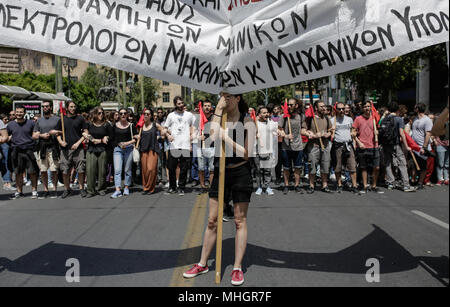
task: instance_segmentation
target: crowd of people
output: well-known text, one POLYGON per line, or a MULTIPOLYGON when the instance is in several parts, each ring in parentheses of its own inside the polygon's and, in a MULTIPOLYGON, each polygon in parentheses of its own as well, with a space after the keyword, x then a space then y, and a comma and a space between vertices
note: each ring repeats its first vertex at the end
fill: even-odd
MULTIPOLYGON (((115 111, 105 111, 99 106, 87 113, 78 114, 76 102, 69 102, 64 118, 52 113, 52 105, 48 102, 42 103, 43 115, 27 121, 24 108, 19 107, 9 113, 0 115, 1 166, 4 190, 16 191, 11 198, 23 198, 23 184, 32 184, 32 198, 58 197, 57 187, 65 187, 61 197, 65 198, 73 193, 72 188, 78 185, 81 197, 105 196, 109 185, 114 185, 113 199, 129 195, 131 185, 142 184, 142 194, 153 194, 163 188, 166 193, 184 195, 188 182, 200 193, 206 193, 213 180, 218 151, 208 132, 216 107, 209 101, 200 102, 191 112, 187 111, 183 99, 179 96, 174 99, 174 110, 168 113, 160 107, 154 112, 151 107, 144 110, 141 118, 125 108, 115 111), (207 124, 200 124, 199 106, 207 124), (43 191, 38 195, 38 182, 42 183, 43 191)), ((386 189, 400 189, 405 192, 413 192, 431 185, 449 185, 449 151, 447 118, 447 135, 436 137, 431 135, 432 125, 439 115, 426 112, 426 106, 420 103, 411 110, 392 101, 386 108, 375 110, 371 101, 350 104, 338 103, 329 107, 319 100, 312 105, 291 97, 286 104, 261 106, 256 110, 249 108, 244 115, 255 128, 253 151, 249 158, 256 194, 274 195, 277 186, 284 195, 292 190, 298 193, 315 193, 317 183, 324 193, 342 193, 346 190, 361 195, 369 192, 384 193, 386 189), (418 148, 411 148, 406 135, 411 136, 418 148)))

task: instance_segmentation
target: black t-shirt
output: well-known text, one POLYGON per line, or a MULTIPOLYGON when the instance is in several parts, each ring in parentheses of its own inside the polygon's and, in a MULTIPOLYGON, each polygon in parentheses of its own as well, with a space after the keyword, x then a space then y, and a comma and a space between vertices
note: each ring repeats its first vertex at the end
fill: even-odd
POLYGON ((8 135, 12 136, 11 141, 11 147, 17 147, 21 149, 33 149, 35 145, 35 140, 32 139, 32 135, 34 130, 35 123, 34 121, 25 119, 24 123, 19 123, 15 121, 8 122, 7 129, 8 135))
MULTIPOLYGON (((110 124, 106 123, 100 126, 97 126, 89 122, 88 127, 88 131, 91 136, 95 139, 102 139, 106 136, 110 137, 109 138, 109 144, 112 140, 112 128, 110 124)), ((89 142, 88 152, 102 152, 106 150, 108 145, 103 143, 98 144, 94 144, 91 142, 89 142)))
MULTIPOLYGON (((64 127, 65 135, 67 146, 65 149, 69 149, 77 142, 81 139, 83 131, 88 128, 88 126, 85 120, 82 116, 76 116, 72 117, 64 116, 64 127)), ((60 120, 57 125, 57 130, 62 130, 62 123, 60 120)))
POLYGON ((157 139, 157 133, 158 131, 156 126, 153 122, 153 125, 151 129, 147 131, 143 130, 142 133, 139 148, 140 152, 146 152, 153 151, 159 154, 161 150, 157 139))

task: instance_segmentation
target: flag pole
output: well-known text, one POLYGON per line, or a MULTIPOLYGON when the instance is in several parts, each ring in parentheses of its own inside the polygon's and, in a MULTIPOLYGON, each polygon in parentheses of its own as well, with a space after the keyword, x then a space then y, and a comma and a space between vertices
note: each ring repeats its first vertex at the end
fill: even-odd
POLYGON ((63 142, 66 142, 65 134, 64 121, 64 114, 62 104, 62 102, 60 102, 60 109, 61 123, 63 138, 63 142))
POLYGON ((419 166, 416 158, 415 155, 411 149, 410 152, 410 153, 412 157, 416 167, 417 171, 420 171, 421 170, 419 166))
MULTIPOLYGON (((222 243, 223 221, 224 195, 225 183, 225 163, 226 155, 225 144, 225 140, 222 140, 221 154, 220 159, 219 177, 218 200, 218 206, 217 229, 216 254, 216 278, 215 280, 216 284, 220 284, 221 280, 222 251, 222 243)), ((222 116, 222 129, 225 130, 226 128, 227 117, 227 113, 224 112, 222 116)))

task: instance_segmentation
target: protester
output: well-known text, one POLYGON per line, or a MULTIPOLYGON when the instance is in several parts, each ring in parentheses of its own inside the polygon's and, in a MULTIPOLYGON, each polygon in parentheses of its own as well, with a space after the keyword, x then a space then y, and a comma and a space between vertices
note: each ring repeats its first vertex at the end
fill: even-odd
POLYGON ((34 130, 35 131, 39 132, 39 140, 37 156, 37 161, 41 174, 44 191, 41 197, 45 198, 49 197, 53 198, 57 198, 58 175, 60 154, 56 137, 61 134, 61 131, 56 130, 60 119, 57 117, 52 115, 52 105, 48 102, 43 102, 42 107, 44 116, 37 120, 34 130), (53 191, 50 196, 49 188, 48 171, 51 173, 51 181, 53 184, 53 191))
POLYGON ((354 193, 359 193, 357 186, 356 161, 353 144, 352 131, 353 119, 345 114, 347 107, 342 103, 337 103, 336 108, 336 117, 332 120, 332 124, 335 128, 332 146, 332 155, 335 162, 334 166, 335 170, 337 185, 337 192, 341 194, 344 189, 342 181, 342 172, 344 169, 350 173, 351 183, 352 184, 351 191, 354 193))
MULTIPOLYGON (((416 158, 420 168, 419 177, 417 184, 417 189, 420 190, 424 188, 424 182, 427 172, 427 160, 430 155, 431 157, 431 131, 433 127, 433 123, 431 119, 425 114, 426 108, 426 104, 420 103, 415 106, 415 111, 417 116, 413 122, 412 127, 412 138, 421 148, 420 153, 414 152, 416 158)), ((414 169, 412 176, 415 182, 416 173, 414 169)))
POLYGON ((115 191, 110 197, 114 199, 124 196, 128 196, 130 192, 129 188, 132 182, 132 168, 133 156, 132 156, 134 145, 139 138, 138 132, 133 124, 128 121, 128 110, 122 107, 119 111, 119 119, 115 124, 113 128, 114 148, 113 152, 114 170, 114 177, 115 191), (122 169, 124 165, 125 179, 123 193, 121 189, 122 185, 122 169))
POLYGON ((6 129, 9 119, 7 115, 3 114, 0 117, 0 174, 2 175, 3 183, 3 189, 6 190, 12 191, 16 190, 12 185, 11 173, 8 167, 8 159, 10 148, 8 141, 8 134, 6 129))
POLYGON ((277 145, 274 141, 274 137, 278 135, 278 124, 272 121, 269 117, 269 113, 267 107, 260 107, 258 109, 256 125, 257 136, 256 145, 256 153, 255 160, 257 180, 257 188, 256 195, 261 195, 264 189, 269 196, 274 195, 274 192, 271 187, 271 169, 277 164, 277 154, 273 154, 277 145))
POLYGON ((109 146, 108 145, 112 140, 113 133, 112 130, 112 126, 106 121, 104 111, 102 107, 95 107, 91 113, 91 119, 88 125, 88 133, 87 138, 89 141, 86 157, 87 185, 87 197, 92 197, 98 194, 105 197, 107 185, 106 182, 108 153, 107 152, 109 146))
POLYGON ((277 124, 280 131, 280 136, 284 138, 282 146, 281 154, 283 158, 283 164, 284 186, 283 193, 287 194, 289 190, 290 169, 293 167, 294 173, 295 184, 294 188, 296 192, 303 194, 303 190, 301 188, 301 171, 303 163, 303 148, 304 150, 301 134, 302 126, 304 122, 304 117, 297 113, 299 102, 296 98, 290 98, 287 105, 288 110, 285 110, 283 118, 282 116, 277 124), (290 121, 290 127, 288 126, 290 121))
MULTIPOLYGON (((248 108, 241 95, 236 95, 224 94, 217 105, 213 119, 213 124, 211 133, 214 141, 221 135, 228 147, 233 148, 233 157, 226 157, 225 182, 225 204, 233 199, 236 229, 235 246, 235 260, 232 273, 232 278, 231 283, 234 285, 242 285, 244 282, 244 276, 242 270, 242 261, 244 256, 247 243, 247 213, 253 187, 250 166, 248 159, 254 144, 254 133, 248 130, 252 119, 244 116, 248 112, 248 108), (227 112, 227 120, 228 134, 220 133, 220 123, 224 112, 227 112), (244 138, 237 136, 244 133, 244 138)), ((207 261, 216 241, 217 233, 218 200, 219 176, 215 176, 209 194, 210 198, 209 209, 208 225, 205 231, 203 244, 200 262, 182 275, 186 278, 191 278, 208 272, 207 261)), ((219 158, 215 158, 215 173, 218 174, 219 158)))
POLYGON ((84 118, 76 113, 77 105, 72 101, 68 102, 67 115, 63 116, 64 124, 64 128, 62 125, 62 120, 58 121, 58 124, 56 130, 60 131, 64 131, 64 135, 58 135, 57 138, 61 148, 59 165, 63 175, 65 190, 61 197, 65 198, 73 193, 70 187, 71 172, 72 166, 77 173, 81 197, 86 197, 87 194, 84 188, 85 170, 85 154, 82 143, 85 139, 83 134, 87 134, 87 124, 84 118), (65 142, 63 139, 65 134, 65 142))
MULTIPOLYGON (((165 149, 166 147, 167 140, 166 136, 159 135, 158 139, 158 141, 161 152, 158 156, 158 179, 163 186, 168 182, 167 158, 167 153, 165 149)), ((162 126, 164 126, 165 120, 165 113, 163 109, 162 108, 158 108, 157 110, 155 122, 162 126)), ((159 130, 158 133, 159 134, 159 130)))
POLYGON ((357 154, 362 175, 363 186, 360 193, 367 193, 369 190, 380 194, 385 193, 377 187, 377 183, 380 166, 380 153, 378 144, 375 140, 375 135, 379 132, 375 130, 374 119, 371 113, 372 105, 370 101, 366 101, 363 107, 363 114, 356 118, 353 124, 355 140, 356 140, 358 147, 357 154), (372 167, 372 182, 370 187, 368 184, 368 169, 372 167))
POLYGON ((314 193, 317 168, 320 164, 320 170, 322 182, 322 191, 328 193, 332 192, 328 186, 328 177, 330 169, 331 155, 331 137, 333 128, 327 114, 328 112, 326 107, 322 101, 317 101, 314 105, 315 112, 312 117, 308 116, 306 121, 302 124, 302 135, 309 137, 308 148, 307 146, 308 162, 310 163, 309 178, 309 186, 307 191, 308 195, 314 193))
POLYGON ((388 115, 381 121, 380 134, 380 141, 383 146, 384 159, 386 171, 386 182, 390 190, 395 189, 395 177, 392 169, 393 165, 396 165, 400 172, 403 185, 402 185, 403 192, 414 192, 415 190, 409 185, 409 177, 406 158, 404 153, 404 149, 409 153, 411 150, 407 143, 404 133, 404 122, 402 118, 398 116, 399 114, 399 107, 397 102, 391 102, 388 107, 388 115))
POLYGON ((166 136, 166 132, 163 127, 154 121, 154 113, 152 109, 146 109, 144 112, 144 124, 142 128, 142 134, 139 143, 140 159, 141 163, 143 195, 151 194, 155 192, 158 167, 158 156, 161 155, 161 149, 158 140, 158 130, 161 136, 166 136))
POLYGON ((199 141, 197 153, 198 165, 200 188, 201 186, 200 194, 205 193, 207 189, 205 183, 205 174, 207 170, 209 173, 209 182, 212 182, 214 177, 214 143, 209 140, 210 134, 210 128, 213 115, 212 108, 212 103, 207 100, 202 103, 202 111, 207 121, 204 126, 205 127, 200 127, 201 122, 199 122, 198 137, 199 141))
POLYGON ((17 106, 15 110, 15 120, 9 122, 7 128, 6 127, 9 136, 9 140, 11 144, 10 161, 11 159, 11 167, 16 176, 16 185, 17 191, 12 198, 14 199, 18 199, 24 196, 23 191, 23 181, 26 172, 30 177, 32 186, 32 198, 34 199, 38 198, 37 185, 39 170, 34 153, 35 142, 39 137, 39 132, 34 130, 35 123, 31 120, 27 120, 25 117, 25 108, 22 106, 17 106))
POLYGON ((179 96, 174 98, 173 103, 175 107, 175 111, 169 114, 165 122, 164 126, 168 129, 169 133, 168 139, 170 143, 168 158, 169 179, 170 185, 169 189, 166 193, 173 194, 177 192, 176 170, 179 163, 180 166, 180 172, 178 184, 178 191, 179 195, 183 196, 187 179, 187 175, 189 164, 191 144, 190 144, 194 131, 194 116, 189 112, 185 111, 185 107, 183 99, 179 96))

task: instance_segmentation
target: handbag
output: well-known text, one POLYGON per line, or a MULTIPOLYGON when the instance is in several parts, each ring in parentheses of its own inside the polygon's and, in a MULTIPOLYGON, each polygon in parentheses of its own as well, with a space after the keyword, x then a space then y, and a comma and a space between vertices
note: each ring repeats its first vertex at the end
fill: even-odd
MULTIPOLYGON (((139 163, 140 161, 140 153, 138 149, 133 144, 133 162, 135 163, 139 163)), ((130 129, 131 137, 133 140, 132 128, 132 124, 130 124, 130 129)))

